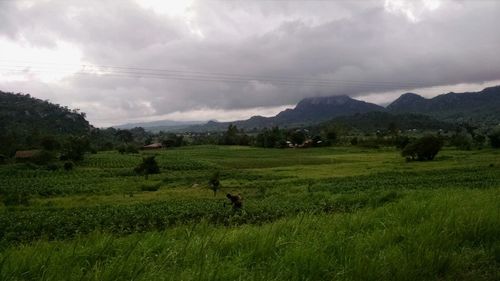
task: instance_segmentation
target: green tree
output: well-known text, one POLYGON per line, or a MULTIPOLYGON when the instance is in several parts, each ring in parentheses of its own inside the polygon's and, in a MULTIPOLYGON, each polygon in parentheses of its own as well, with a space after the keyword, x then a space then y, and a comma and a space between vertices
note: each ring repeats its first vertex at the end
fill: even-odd
POLYGON ((325 132, 325 136, 328 141, 333 144, 334 143, 337 141, 338 135, 337 130, 334 128, 328 128, 325 132))
POLYGON ((209 185, 210 189, 214 192, 214 196, 215 198, 216 194, 220 187, 220 173, 221 172, 218 171, 214 172, 209 180, 209 185))
POLYGON ((61 156, 61 160, 63 160, 82 161, 84 157, 85 152, 90 150, 90 142, 88 138, 84 136, 80 136, 82 137, 71 137, 68 139, 63 147, 63 151, 61 156))
POLYGON ((416 140, 411 142, 404 148, 402 152, 402 156, 409 160, 428 161, 433 160, 438 153, 441 149, 443 145, 443 140, 439 137, 431 135, 428 135, 416 140))
POLYGON ((55 160, 56 158, 54 152, 46 150, 41 150, 35 154, 31 160, 34 163, 38 165, 45 165, 55 160))
POLYGON ((40 142, 43 149, 50 151, 52 151, 57 150, 61 148, 61 144, 57 140, 55 137, 50 135, 51 136, 46 136, 42 138, 40 142))
POLYGON ((119 141, 126 143, 132 142, 133 141, 133 137, 132 133, 128 130, 118 130, 115 135, 119 141))
POLYGON ((496 128, 492 133, 488 135, 488 137, 490 141, 491 146, 494 148, 500 148, 500 128, 496 128))
POLYGON ((238 129, 236 125, 230 124, 227 129, 223 136, 222 140, 222 144, 229 145, 235 145, 239 143, 238 138, 238 133, 239 133, 238 129))
POLYGON ((275 127, 271 129, 272 130, 266 129, 262 130, 257 136, 255 141, 255 145, 259 147, 272 148, 281 148, 286 147, 286 141, 285 136, 282 130, 277 127, 275 127))
POLYGON ((138 173, 136 174, 144 175, 147 180, 150 174, 156 174, 160 173, 160 169, 155 159, 155 156, 147 156, 149 157, 144 157, 142 161, 138 166, 134 168, 134 172, 138 173))
POLYGON ((299 145, 304 143, 307 137, 307 136, 303 130, 294 130, 290 135, 290 140, 291 140, 293 144, 295 144, 299 145))

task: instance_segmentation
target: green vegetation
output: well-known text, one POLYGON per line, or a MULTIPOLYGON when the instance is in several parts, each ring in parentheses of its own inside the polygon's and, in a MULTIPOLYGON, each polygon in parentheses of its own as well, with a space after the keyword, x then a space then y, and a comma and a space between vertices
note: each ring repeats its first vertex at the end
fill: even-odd
POLYGON ((89 123, 85 118, 85 114, 62 106, 38 99, 34 98, 29 95, 6 93, 0 91, 0 154, 11 156, 19 149, 31 149, 34 147, 44 148, 48 150, 53 150, 59 148, 59 138, 70 135, 79 135, 86 134, 90 131, 91 127, 89 123))
POLYGON ((217 194, 218 189, 219 191, 220 185, 220 173, 221 172, 218 171, 214 172, 209 181, 209 185, 213 192, 215 197, 217 194))
POLYGON ((441 149, 443 145, 443 141, 439 136, 428 135, 413 141, 409 143, 403 148, 402 155, 404 157, 408 160, 412 160, 427 161, 433 160, 441 149))
POLYGON ((490 141, 493 148, 500 148, 500 127, 497 127, 489 136, 490 141))
POLYGON ((144 175, 147 180, 150 174, 156 174, 160 173, 160 169, 155 159, 155 155, 151 156, 144 157, 142 162, 138 166, 134 168, 134 172, 140 175, 144 175))
POLYGON ((113 151, 90 154, 70 169, 50 170, 27 163, 0 165, 0 192, 3 204, 0 208, 0 280, 248 280, 431 280, 498 280, 500 259, 500 151, 491 149, 465 151, 445 148, 430 162, 406 162, 397 150, 392 148, 376 149, 333 147, 302 149, 267 149, 237 146, 191 146, 138 154, 123 154, 113 151), (134 172, 134 167, 144 165, 145 159, 154 159, 159 170, 146 179, 134 172), (241 193, 245 199, 243 210, 238 213, 228 205, 225 193, 241 193), (219 183, 216 197, 212 191, 215 180, 219 183))

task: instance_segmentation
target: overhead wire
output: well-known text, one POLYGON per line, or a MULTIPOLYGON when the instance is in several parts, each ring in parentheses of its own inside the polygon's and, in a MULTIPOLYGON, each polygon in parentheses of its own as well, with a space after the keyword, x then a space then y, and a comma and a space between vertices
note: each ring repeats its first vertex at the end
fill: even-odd
POLYGON ((12 61, 0 60, 0 69, 12 73, 21 74, 25 73, 58 74, 64 74, 69 71, 70 76, 74 74, 81 75, 93 75, 117 77, 142 78, 148 78, 169 80, 212 82, 244 83, 257 82, 288 86, 295 86, 299 85, 304 86, 333 87, 341 85, 354 85, 360 87, 382 88, 387 89, 413 88, 424 87, 424 83, 413 82, 362 81, 335 79, 323 79, 300 76, 291 76, 261 75, 215 72, 208 72, 188 70, 166 69, 134 67, 121 66, 99 65, 81 64, 77 65, 54 63, 49 63, 12 61))

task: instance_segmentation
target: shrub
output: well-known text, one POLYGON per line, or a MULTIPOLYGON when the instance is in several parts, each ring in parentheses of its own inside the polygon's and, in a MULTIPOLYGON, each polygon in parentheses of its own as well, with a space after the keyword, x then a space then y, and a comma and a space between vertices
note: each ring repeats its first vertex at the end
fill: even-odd
POLYGON ((135 169, 134 167, 134 171, 138 174, 144 175, 147 180, 149 174, 158 174, 160 171, 159 167, 155 159, 155 156, 148 156, 150 157, 145 157, 143 158, 143 162, 139 164, 135 169))
POLYGON ((490 139, 490 143, 493 148, 500 148, 500 129, 498 129, 496 130, 487 137, 490 139))
POLYGON ((464 133, 460 133, 452 136, 450 143, 452 145, 459 149, 464 150, 471 150, 473 145, 473 139, 471 135, 469 134, 464 133))
POLYGON ((366 139, 358 140, 358 145, 364 148, 373 149, 378 149, 380 148, 380 144, 378 140, 377 139, 369 138, 370 139, 366 139))
POLYGON ((68 171, 72 170, 74 165, 73 162, 69 161, 67 162, 65 162, 63 168, 64 166, 64 170, 68 171))
POLYGON ((9 193, 4 195, 2 199, 3 202, 5 206, 10 206, 25 205, 29 205, 29 194, 25 192, 12 192, 14 193, 9 193))
POLYGON ((7 157, 5 155, 1 154, 0 155, 0 164, 5 164, 7 161, 7 157))
POLYGON ((409 160, 428 161, 433 160, 442 147, 443 143, 442 139, 436 136, 428 135, 416 140, 411 142, 404 148, 402 152, 402 156, 409 160))
POLYGON ((61 147, 61 145, 57 139, 53 136, 46 136, 42 138, 41 142, 41 146, 42 146, 44 150, 54 151, 60 149, 61 147))
POLYGON ((394 144, 396 148, 400 149, 404 149, 410 142, 410 138, 406 136, 398 136, 394 138, 394 144))
POLYGON ((90 150, 90 143, 88 138, 83 136, 81 137, 70 137, 66 142, 63 148, 63 152, 60 158, 62 160, 82 161, 84 157, 85 152, 90 150))
POLYGON ((474 145, 478 148, 481 149, 486 141, 486 137, 485 136, 480 134, 476 134, 473 138, 474 145))
POLYGON ((146 191, 153 192, 159 190, 161 183, 155 183, 153 184, 144 184, 139 187, 140 190, 142 191, 146 191))
POLYGON ((135 154, 139 153, 139 152, 138 148, 134 145, 130 144, 126 145, 122 145, 117 148, 118 152, 122 154, 126 153, 135 154))
POLYGON ((31 160, 34 163, 38 165, 45 165, 51 162, 56 158, 54 153, 46 150, 41 150, 34 155, 31 160))
POLYGON ((209 185, 210 189, 214 192, 214 195, 215 197, 218 190, 220 187, 220 173, 221 172, 217 171, 213 173, 209 181, 209 185))
POLYGON ((55 163, 49 163, 48 165, 47 163, 46 169, 50 171, 55 171, 59 169, 59 166, 55 163))

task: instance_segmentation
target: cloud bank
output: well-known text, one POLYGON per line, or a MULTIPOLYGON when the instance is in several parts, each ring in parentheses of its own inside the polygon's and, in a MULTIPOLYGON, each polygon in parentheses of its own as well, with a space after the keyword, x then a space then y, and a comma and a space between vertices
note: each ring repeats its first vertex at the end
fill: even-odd
MULTIPOLYGON (((470 88, 472 84, 479 87, 500 79, 500 57, 497 50, 500 45, 500 1, 423 0, 419 1, 223 1, 191 0, 185 1, 127 0, 85 1, 40 0, 36 1, 0 1, 0 90, 29 93, 35 96, 81 109, 95 125, 101 126, 166 117, 185 120, 242 118, 257 114, 271 115, 305 97, 346 94, 355 97, 364 97, 380 103, 387 102, 397 93, 422 89, 470 88)), ((426 90, 427 96, 443 93, 426 90)))

